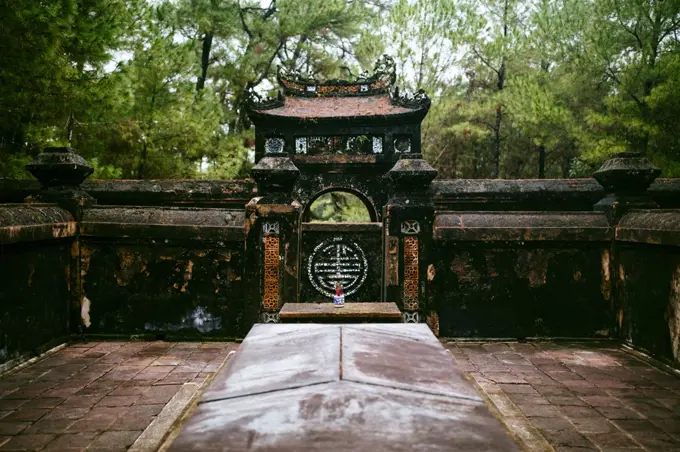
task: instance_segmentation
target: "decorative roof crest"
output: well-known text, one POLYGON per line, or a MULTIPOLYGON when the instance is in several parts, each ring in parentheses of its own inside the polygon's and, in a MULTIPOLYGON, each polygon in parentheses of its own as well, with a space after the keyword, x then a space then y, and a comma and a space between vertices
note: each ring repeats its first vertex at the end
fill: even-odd
POLYGON ((406 93, 401 94, 398 86, 394 90, 390 95, 390 99, 393 105, 398 105, 406 108, 417 109, 428 107, 431 103, 431 101, 423 89, 419 89, 416 93, 412 94, 406 93))
POLYGON ((251 87, 246 94, 246 101, 247 105, 251 108, 262 110, 270 109, 284 106, 285 99, 281 91, 279 90, 276 97, 264 97, 259 94, 251 87))
POLYGON ((311 76, 303 74, 298 71, 291 71, 279 66, 277 72, 277 78, 285 93, 290 95, 311 97, 326 96, 367 96, 388 93, 396 80, 396 66, 393 59, 387 55, 383 55, 376 63, 372 74, 367 71, 363 72, 354 80, 318 80, 311 76))

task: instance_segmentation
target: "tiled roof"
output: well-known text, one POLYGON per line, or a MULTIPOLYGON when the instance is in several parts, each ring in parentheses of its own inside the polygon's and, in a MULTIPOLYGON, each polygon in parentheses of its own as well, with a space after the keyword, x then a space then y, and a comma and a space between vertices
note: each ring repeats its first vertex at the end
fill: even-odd
POLYGON ((305 118, 328 118, 382 116, 402 114, 416 110, 392 104, 388 95, 375 95, 377 96, 353 97, 286 97, 284 105, 276 108, 260 111, 266 115, 305 118))

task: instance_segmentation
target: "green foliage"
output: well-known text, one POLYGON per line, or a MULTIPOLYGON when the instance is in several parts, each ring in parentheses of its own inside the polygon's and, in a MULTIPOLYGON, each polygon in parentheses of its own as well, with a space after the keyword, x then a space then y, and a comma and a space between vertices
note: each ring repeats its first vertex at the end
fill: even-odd
MULTIPOLYGON (((255 137, 242 104, 250 89, 273 92, 277 64, 322 78, 351 77, 372 66, 376 58, 385 52, 396 58, 400 86, 410 92, 423 87, 434 100, 422 130, 424 156, 439 170, 440 177, 587 177, 612 153, 637 150, 648 156, 669 178, 680 174, 680 2, 665 0, 420 0, 54 0, 44 3, 1 0, 0 13, 0 177, 29 177, 22 167, 46 145, 71 145, 94 165, 96 178, 226 178, 246 176, 255 137)), ((323 202, 353 218, 343 193, 323 202)))
POLYGON ((346 76, 346 71, 357 71, 375 50, 375 37, 367 25, 384 7, 376 1, 341 1, 277 0, 264 7, 256 0, 169 0, 162 2, 147 0, 56 0, 46 5, 6 0, 0 6, 0 56, 3 60, 0 71, 0 177, 28 177, 23 167, 44 145, 70 144, 95 165, 94 177, 155 178, 229 178, 245 175, 250 164, 246 158, 255 141, 242 104, 249 88, 272 86, 277 63, 321 76, 346 76), (343 69, 343 61, 354 58, 354 62, 343 69))
POLYGON ((310 206, 310 222, 371 222, 370 215, 366 206, 358 197, 350 193, 336 191, 323 194, 316 199, 310 206))
MULTIPOLYGON (((432 109, 423 126, 423 153, 439 171, 440 177, 497 177, 516 178, 539 177, 589 177, 610 154, 625 151, 639 151, 663 169, 663 176, 676 176, 680 165, 679 136, 680 103, 677 94, 680 82, 679 61, 680 3, 644 0, 453 0, 446 3, 455 13, 457 26, 452 34, 450 28, 428 30, 428 41, 448 39, 455 57, 451 64, 458 75, 440 88, 425 86, 434 97, 432 109)), ((409 64, 410 54, 403 54, 396 40, 392 52, 397 54, 402 67, 409 64)), ((441 76, 441 69, 426 64, 424 81, 441 76)), ((403 28, 409 14, 393 21, 403 28)), ((405 29, 417 35, 415 26, 405 29)))

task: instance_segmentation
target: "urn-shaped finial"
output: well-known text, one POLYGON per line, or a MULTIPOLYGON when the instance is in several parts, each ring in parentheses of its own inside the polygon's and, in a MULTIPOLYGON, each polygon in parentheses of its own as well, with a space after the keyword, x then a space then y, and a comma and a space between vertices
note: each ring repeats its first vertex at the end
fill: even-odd
POLYGON ((629 152, 612 155, 611 159, 604 162, 600 168, 592 175, 605 190, 606 196, 595 205, 593 209, 605 212, 610 222, 615 225, 623 215, 632 209, 651 208, 657 207, 656 203, 652 200, 647 191, 649 187, 662 171, 653 165, 649 160, 638 153, 629 152))
POLYGON ((256 181, 258 186, 258 190, 261 194, 266 196, 270 194, 289 194, 300 174, 299 170, 288 156, 284 156, 278 157, 266 156, 259 161, 251 170, 251 175, 256 181))
POLYGON ((398 191, 426 189, 437 175, 437 170, 432 167, 428 162, 424 160, 420 154, 404 154, 387 173, 386 175, 398 191))
POLYGON ((636 195, 643 194, 660 174, 661 170, 653 165, 647 158, 643 157, 638 153, 629 152, 612 155, 611 159, 604 162, 600 169, 599 169, 592 175, 605 189, 608 193, 627 194, 636 195))
POLYGON ((30 163, 26 165, 26 169, 39 181, 43 189, 55 187, 78 187, 94 170, 83 157, 76 153, 69 147, 47 147, 30 163))

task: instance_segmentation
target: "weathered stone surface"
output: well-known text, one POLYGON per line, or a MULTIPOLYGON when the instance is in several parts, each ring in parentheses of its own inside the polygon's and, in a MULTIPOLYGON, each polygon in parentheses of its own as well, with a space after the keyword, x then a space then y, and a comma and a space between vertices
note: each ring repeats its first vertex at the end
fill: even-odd
POLYGON ((657 168, 646 158, 637 153, 623 153, 613 155, 611 159, 604 162, 602 166, 593 176, 605 189, 606 196, 594 205, 594 210, 605 212, 611 224, 617 224, 622 216, 633 209, 648 208, 654 208, 659 207, 647 192, 648 187, 662 171, 657 168))
MULTIPOLYGON (((81 184, 81 188, 97 199, 99 205, 119 205, 132 206, 136 205, 155 206, 217 207, 242 209, 249 200, 257 193, 256 185, 253 179, 239 179, 219 181, 191 180, 92 180, 88 179, 81 184)), ((0 202, 21 202, 30 195, 37 193, 39 186, 38 182, 33 180, 0 180, 0 202)))
MULTIPOLYGON (((342 380, 407 390, 436 395, 442 395, 482 402, 479 397, 460 372, 453 364, 447 351, 434 345, 431 334, 424 337, 403 336, 401 328, 380 328, 375 330, 369 326, 359 329, 342 327, 342 380)), ((403 324, 408 326, 402 330, 407 332, 423 330, 424 325, 403 324)))
POLYGON ((634 211, 624 216, 619 223, 616 229, 616 237, 617 241, 626 242, 632 242, 665 245, 680 246, 680 210, 649 210, 645 211, 634 211))
MULTIPOLYGON (((0 364, 18 358, 35 353, 48 345, 55 346, 54 340, 62 340, 70 334, 69 321, 69 309, 72 265, 71 256, 72 239, 60 237, 64 229, 53 230, 54 224, 49 224, 50 237, 40 237, 44 233, 34 229, 35 235, 19 243, 12 239, 9 244, 0 244, 0 364), (56 233, 58 237, 51 237, 52 232, 56 233)), ((67 219, 61 212, 53 212, 55 216, 47 214, 47 218, 56 218, 67 219)))
POLYGON ((401 321, 401 312, 395 303, 390 302, 386 303, 382 302, 367 303, 359 302, 346 302, 343 308, 336 308, 333 303, 285 303, 280 312, 280 317, 282 321, 308 320, 313 319, 334 320, 339 321, 352 319, 357 320, 363 319, 382 320, 391 320, 401 321))
POLYGON ((41 205, 37 204, 29 205, 16 204, 14 205, 0 205, 0 245, 21 242, 75 237, 76 231, 76 223, 73 218, 67 211, 53 205, 41 205))
MULTIPOLYGON (((230 366, 221 372, 229 378, 247 365, 263 374, 294 363, 288 355, 292 338, 300 334, 319 334, 323 332, 337 332, 333 346, 338 352, 342 346, 342 355, 333 353, 334 366, 320 351, 304 347, 311 360, 299 369, 331 366, 338 373, 336 380, 318 385, 303 379, 299 385, 284 389, 275 387, 266 392, 252 391, 250 395, 214 400, 205 396, 169 450, 207 450, 229 446, 230 450, 309 450, 313 451, 342 450, 375 450, 408 451, 414 450, 509 451, 519 450, 456 368, 447 353, 425 325, 378 325, 379 329, 371 333, 372 324, 361 327, 305 325, 299 330, 286 325, 261 325, 256 328, 257 342, 270 347, 269 361, 266 365, 258 358, 245 350, 248 337, 230 366), (439 370, 430 366, 419 368, 426 374, 419 374, 411 368, 413 356, 400 350, 399 346, 418 347, 419 358, 438 362, 439 370), (390 362, 367 362, 370 358, 363 353, 376 342, 377 334, 383 350, 393 349, 390 362), (350 344, 340 338, 350 334, 350 344), (443 395, 435 394, 439 388, 443 395)), ((225 377, 219 375, 213 384, 225 377)))
POLYGON ((161 225, 171 225, 182 226, 186 225, 197 226, 212 226, 216 227, 233 226, 242 227, 244 219, 244 212, 239 210, 213 209, 187 208, 179 208, 173 207, 159 208, 98 206, 87 210, 82 223, 105 223, 128 224, 161 225))
POLYGON ((259 161, 251 170, 252 177, 257 181, 258 187, 258 192, 264 198, 259 202, 275 204, 282 201, 289 201, 290 192, 300 175, 300 171, 288 157, 270 156, 266 156, 259 161))
POLYGON ((170 447, 170 451, 200 451, 223 448, 226 443, 232 451, 270 451, 354 451, 358 450, 409 451, 417 450, 432 451, 509 451, 518 450, 484 405, 460 399, 441 397, 409 391, 400 391, 382 387, 359 385, 347 381, 332 385, 328 384, 301 388, 289 391, 262 394, 248 398, 248 403, 234 399, 201 404, 184 431, 170 447))
MULTIPOLYGON (((140 233, 131 237, 88 234, 81 239, 82 292, 80 320, 77 325, 80 331, 89 333, 197 335, 237 337, 244 335, 252 324, 243 322, 242 276, 244 267, 242 242, 219 241, 223 231, 205 241, 192 241, 188 236, 204 237, 205 228, 174 227, 183 231, 181 236, 167 234, 165 238, 153 235, 154 228, 150 227, 145 235, 140 233)), ((122 226, 114 225, 119 235, 122 226)))
POLYGON ((164 239, 201 241, 205 242, 218 241, 243 240, 244 236, 243 224, 244 220, 244 212, 236 210, 196 208, 160 207, 153 208, 145 207, 123 207, 104 206, 85 209, 81 227, 83 236, 102 237, 135 237, 143 240, 150 239, 164 239))
MULTIPOLYGON (((676 363, 680 360, 680 247, 676 243, 680 232, 664 233, 655 229, 645 220, 653 220, 653 215, 645 219, 643 214, 642 218, 630 218, 631 223, 636 221, 639 227, 645 224, 650 229, 639 229, 626 232, 626 241, 618 245, 618 260, 612 276, 616 285, 616 320, 623 339, 661 359, 676 363)), ((640 215, 635 212, 628 215, 640 215)), ((655 221, 661 221, 662 215, 655 221)))
POLYGON ((424 187, 428 187, 437 175, 437 171, 426 161, 419 155, 403 155, 387 173, 387 177, 400 189, 409 191, 424 187))
MULTIPOLYGON (((433 199, 439 210, 549 210, 553 211, 578 210, 587 211, 605 195, 604 189, 593 179, 491 180, 477 179, 433 180, 433 199)), ((220 181, 192 180, 88 180, 80 186, 103 205, 172 205, 194 207, 216 207, 241 208, 258 193, 253 179, 240 179, 220 181)), ((336 170, 343 167, 379 162, 383 156, 343 155, 321 155, 317 156, 292 157, 293 162, 300 168, 332 167, 336 170)), ((660 179, 654 181, 648 191, 653 200, 662 208, 680 208, 680 179, 660 179)), ((20 203, 28 196, 37 193, 40 184, 34 180, 8 180, 0 180, 0 203, 20 203)))
POLYGON ((459 212, 442 212, 437 215, 435 221, 435 238, 440 240, 463 241, 585 241, 602 241, 611 240, 614 230, 610 227, 604 214, 587 212, 471 212, 467 213, 459 212))
POLYGON ((39 192, 26 198, 26 202, 33 203, 55 203, 67 210, 79 221, 82 217, 83 208, 96 204, 96 200, 79 186, 94 170, 84 159, 68 147, 50 147, 45 149, 25 168, 41 183, 39 192))
POLYGON ((513 241, 449 241, 436 243, 436 253, 432 260, 429 284, 432 302, 438 315, 441 337, 606 337, 613 333, 614 319, 610 299, 612 290, 610 242, 539 241, 529 242, 513 241))
POLYGON ((233 358, 226 372, 220 372, 202 398, 203 402, 236 398, 318 384, 340 380, 340 369, 339 365, 340 355, 340 328, 318 328, 314 326, 299 325, 294 328, 285 328, 282 333, 271 329, 271 325, 257 324, 252 329, 253 335, 248 335, 233 358))

